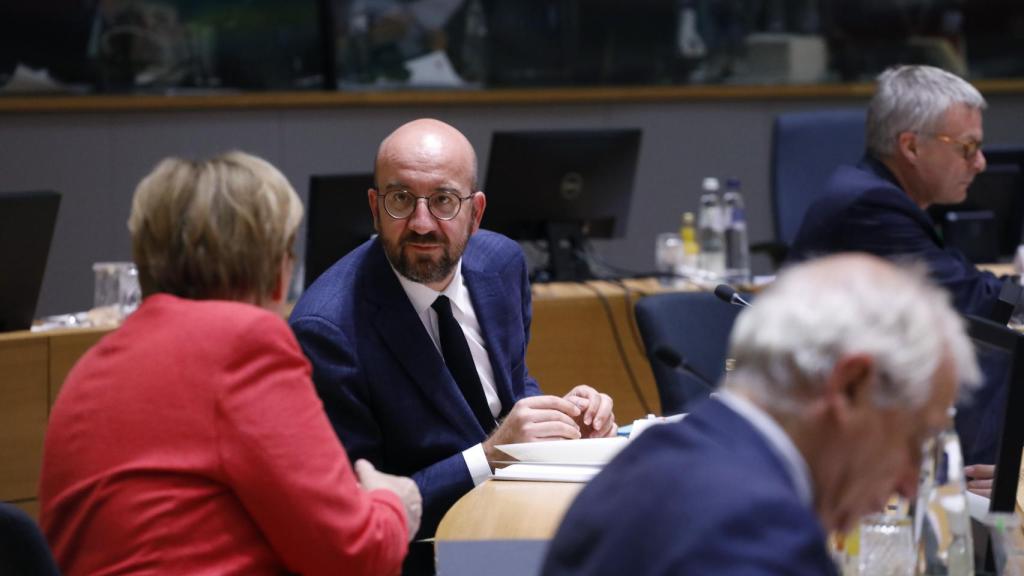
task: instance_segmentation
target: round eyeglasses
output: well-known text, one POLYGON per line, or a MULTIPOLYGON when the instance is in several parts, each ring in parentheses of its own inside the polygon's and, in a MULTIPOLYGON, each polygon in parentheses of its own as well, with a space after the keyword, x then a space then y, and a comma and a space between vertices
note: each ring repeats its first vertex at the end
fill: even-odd
POLYGON ((460 197, 456 193, 447 191, 439 191, 427 196, 418 196, 406 190, 396 189, 383 193, 376 191, 378 199, 383 198, 383 204, 387 213, 394 219, 405 219, 410 217, 414 211, 419 200, 425 200, 429 211, 436 219, 446 221, 454 219, 458 214, 464 201, 472 198, 473 193, 465 197, 460 197))

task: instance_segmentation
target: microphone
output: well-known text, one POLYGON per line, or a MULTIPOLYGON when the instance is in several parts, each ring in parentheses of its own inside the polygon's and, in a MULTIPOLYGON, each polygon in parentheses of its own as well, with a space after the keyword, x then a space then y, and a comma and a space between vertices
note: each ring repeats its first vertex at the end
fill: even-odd
POLYGON ((716 392, 716 387, 712 380, 701 373, 691 365, 679 354, 671 348, 666 345, 658 345, 653 352, 653 355, 664 365, 671 369, 695 378, 701 384, 710 392, 716 392))
POLYGON ((750 303, 741 297, 733 287, 727 284, 719 284, 714 290, 715 296, 727 303, 742 307, 749 307, 750 303))

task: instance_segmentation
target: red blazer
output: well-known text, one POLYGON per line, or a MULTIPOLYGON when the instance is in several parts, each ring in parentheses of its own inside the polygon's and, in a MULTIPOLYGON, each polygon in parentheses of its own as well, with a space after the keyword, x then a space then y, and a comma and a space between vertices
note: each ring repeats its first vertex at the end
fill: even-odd
POLYGON ((364 492, 359 486, 346 454, 330 426, 310 379, 310 366, 284 321, 270 312, 243 303, 185 300, 167 295, 153 295, 119 329, 105 337, 80 360, 69 375, 53 409, 46 437, 40 492, 42 526, 62 570, 68 575, 116 572, 167 574, 267 574, 288 571, 306 574, 390 574, 398 571, 407 549, 408 527, 399 498, 387 491, 364 492))

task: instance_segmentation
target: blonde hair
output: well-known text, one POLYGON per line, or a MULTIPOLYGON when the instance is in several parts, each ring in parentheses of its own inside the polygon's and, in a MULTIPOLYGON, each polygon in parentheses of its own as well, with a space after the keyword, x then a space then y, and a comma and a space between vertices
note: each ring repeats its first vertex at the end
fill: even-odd
POLYGON ((243 152, 234 151, 203 161, 191 161, 178 158, 166 158, 136 187, 128 223, 132 240, 133 258, 137 266, 143 296, 163 292, 190 299, 228 299, 260 302, 270 297, 277 285, 283 259, 290 253, 303 212, 301 200, 281 172, 265 160, 243 152))

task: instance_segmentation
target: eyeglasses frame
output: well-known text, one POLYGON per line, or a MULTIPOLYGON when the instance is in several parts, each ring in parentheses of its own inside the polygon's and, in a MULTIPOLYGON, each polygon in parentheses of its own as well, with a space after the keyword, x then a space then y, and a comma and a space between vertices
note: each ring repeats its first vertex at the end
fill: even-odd
POLYGON ((468 196, 462 197, 454 192, 441 190, 426 196, 417 195, 406 189, 395 189, 382 192, 375 187, 373 190, 379 202, 382 203, 385 211, 392 219, 399 220, 404 220, 410 218, 415 212, 416 206, 421 199, 427 201, 428 212, 436 219, 440 221, 450 221, 455 219, 461 211, 461 207, 465 201, 470 199, 478 192, 471 192, 468 196), (400 217, 392 213, 388 208, 386 198, 388 195, 397 192, 404 192, 414 197, 415 199, 412 210, 407 215, 400 217), (431 207, 430 199, 441 194, 446 194, 451 195, 459 200, 458 206, 453 214, 447 218, 442 217, 435 214, 431 207))

